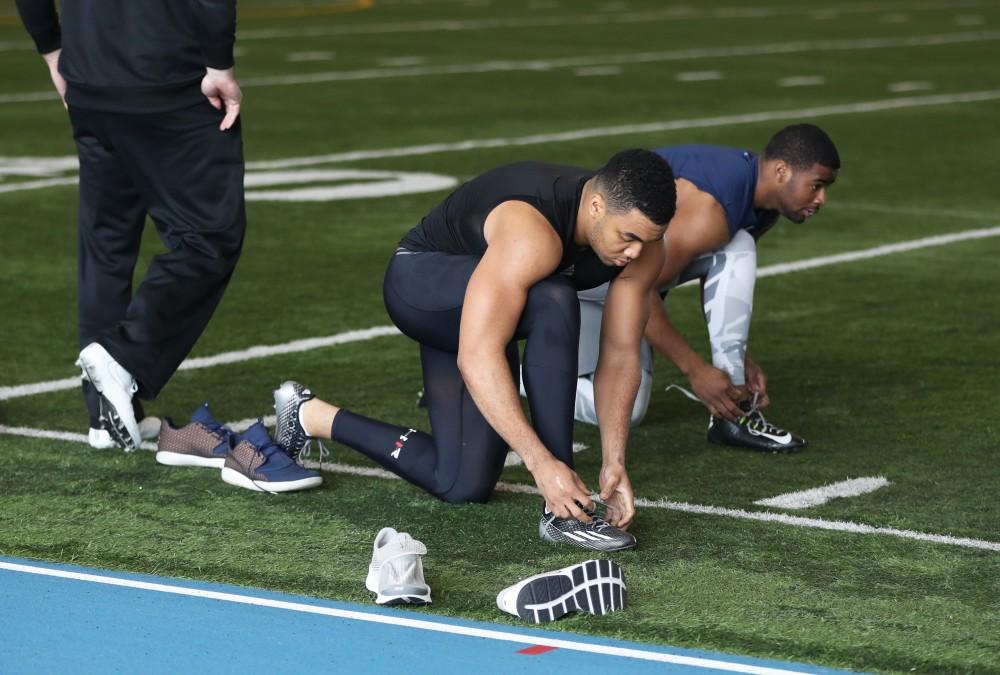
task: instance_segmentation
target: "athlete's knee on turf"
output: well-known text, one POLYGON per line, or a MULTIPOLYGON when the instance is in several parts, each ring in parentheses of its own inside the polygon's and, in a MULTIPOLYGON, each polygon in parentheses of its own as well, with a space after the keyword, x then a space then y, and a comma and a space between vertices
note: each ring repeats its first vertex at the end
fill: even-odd
POLYGON ((493 485, 456 485, 446 492, 436 495, 440 499, 446 503, 455 504, 480 503, 485 503, 489 501, 492 495, 494 487, 493 485))

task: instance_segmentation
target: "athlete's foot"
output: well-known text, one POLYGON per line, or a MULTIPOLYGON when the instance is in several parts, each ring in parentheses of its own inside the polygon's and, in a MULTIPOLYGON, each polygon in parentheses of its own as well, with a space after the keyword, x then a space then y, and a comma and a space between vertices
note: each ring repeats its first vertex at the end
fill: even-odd
POLYGON ((714 415, 710 419, 707 436, 709 441, 717 444, 742 447, 764 452, 787 453, 801 451, 806 444, 804 440, 788 431, 768 422, 757 407, 757 394, 753 399, 740 402, 739 406, 745 413, 734 422, 714 415))

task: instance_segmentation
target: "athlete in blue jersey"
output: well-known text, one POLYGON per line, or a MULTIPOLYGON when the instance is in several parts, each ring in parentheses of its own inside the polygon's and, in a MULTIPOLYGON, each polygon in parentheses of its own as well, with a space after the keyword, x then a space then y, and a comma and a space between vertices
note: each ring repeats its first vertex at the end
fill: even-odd
MULTIPOLYGON (((747 346, 756 271, 756 241, 782 216, 799 224, 817 213, 826 201, 828 187, 835 181, 841 162, 831 139, 815 125, 801 124, 786 127, 773 136, 760 156, 746 150, 706 145, 667 146, 656 151, 669 162, 676 176, 677 211, 665 234, 665 260, 657 282, 661 295, 680 283, 700 278, 704 310, 712 349, 712 365, 705 362, 672 325, 662 303, 655 303, 644 333, 641 382, 631 420, 636 425, 645 415, 651 391, 653 348, 672 361, 688 377, 692 391, 710 412, 709 441, 767 451, 794 452, 804 447, 804 440, 766 421, 758 410, 769 404, 766 374, 750 357, 747 346)), ((602 318, 605 287, 581 292, 581 337, 575 418, 583 422, 597 423, 593 378, 599 347, 597 342, 602 318)))

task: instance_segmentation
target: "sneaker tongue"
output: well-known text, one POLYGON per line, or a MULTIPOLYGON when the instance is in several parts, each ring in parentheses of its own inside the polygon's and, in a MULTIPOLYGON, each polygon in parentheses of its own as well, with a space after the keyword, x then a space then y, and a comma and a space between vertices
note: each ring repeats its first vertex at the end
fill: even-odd
POLYGON ((270 436, 265 426, 260 421, 253 423, 241 437, 248 441, 258 448, 264 450, 268 446, 273 445, 277 448, 276 444, 270 436))
POLYGON ((191 420, 202 424, 210 429, 215 430, 219 429, 222 425, 213 418, 209 410, 208 403, 204 402, 191 416, 191 420))

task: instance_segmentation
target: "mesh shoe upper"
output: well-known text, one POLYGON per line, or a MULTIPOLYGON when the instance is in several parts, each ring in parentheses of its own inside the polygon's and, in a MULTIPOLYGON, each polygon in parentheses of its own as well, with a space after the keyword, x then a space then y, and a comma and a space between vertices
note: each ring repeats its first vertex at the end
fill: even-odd
POLYGON ((262 423, 258 421, 242 434, 236 437, 234 447, 228 454, 224 467, 238 472, 255 481, 281 483, 298 481, 310 478, 321 478, 319 472, 304 468, 291 459, 271 437, 262 423))
POLYGON ((634 548, 637 544, 635 537, 631 534, 606 522, 595 511, 583 509, 592 518, 588 524, 574 518, 558 518, 554 514, 543 511, 539 526, 539 535, 544 540, 565 543, 587 550, 608 551, 616 551, 634 548))
MULTIPOLYGON (((274 407, 276 415, 276 424, 275 437, 278 444, 291 459, 298 459, 304 450, 308 453, 307 449, 313 439, 306 433, 299 420, 299 409, 303 403, 314 398, 312 392, 295 381, 287 381, 274 391, 274 407)), ((324 447, 321 451, 320 461, 325 451, 324 447)))
POLYGON ((425 604, 431 602, 430 588, 425 581, 421 558, 428 551, 423 543, 414 539, 407 532, 398 532, 390 527, 382 529, 375 537, 373 554, 366 580, 366 588, 377 595, 376 604, 425 604))
POLYGON ((206 401, 192 414, 189 424, 178 428, 169 417, 163 419, 158 446, 158 451, 195 455, 208 458, 213 457, 224 458, 232 444, 232 432, 212 417, 206 401))

